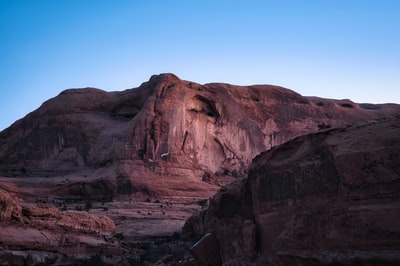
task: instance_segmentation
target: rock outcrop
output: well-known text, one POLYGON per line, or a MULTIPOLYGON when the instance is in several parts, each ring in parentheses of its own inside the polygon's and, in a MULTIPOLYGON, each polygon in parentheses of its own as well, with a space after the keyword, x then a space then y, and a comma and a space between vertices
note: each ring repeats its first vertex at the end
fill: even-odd
POLYGON ((17 203, 13 196, 8 193, 4 190, 0 188, 0 221, 3 220, 12 220, 10 219, 17 220, 21 220, 22 214, 22 210, 21 206, 17 203))
POLYGON ((213 264, 242 262, 260 264, 308 264, 335 263, 342 264, 372 262, 398 264, 398 228, 394 222, 399 213, 397 200, 398 190, 398 119, 391 118, 400 113, 400 106, 393 104, 359 104, 346 100, 334 100, 302 96, 288 89, 272 85, 236 86, 222 83, 200 84, 182 80, 170 73, 154 76, 137 88, 116 92, 107 92, 93 88, 66 90, 0 133, 0 263, 5 264, 132 264, 194 262, 177 233, 187 217, 209 203, 206 199, 228 183, 211 201, 208 209, 186 223, 184 235, 197 240, 207 233, 191 250, 202 263, 213 264), (268 149, 272 150, 259 156, 248 173, 248 168, 256 155, 268 149), (323 132, 302 137, 297 136, 318 131, 323 132), (81 211, 86 204, 90 213, 81 211), (382 215, 379 225, 375 215, 382 215), (344 129, 339 128, 351 124, 355 126, 344 129))
POLYGON ((123 256, 123 250, 118 241, 113 236, 115 229, 115 224, 111 219, 105 216, 101 217, 81 211, 61 211, 54 207, 49 205, 37 205, 25 203, 21 200, 16 200, 7 191, 0 189, 0 241, 1 245, 0 252, 0 263, 3 265, 39 265, 62 264, 68 265, 79 263, 97 263, 108 264, 121 263, 127 261, 123 256))
MULTIPOLYGON (((263 153, 255 158, 250 168, 248 178, 239 180, 220 190, 212 200, 208 209, 202 211, 201 215, 191 217, 184 227, 184 235, 195 239, 206 233, 213 235, 218 243, 217 253, 224 264, 230 265, 242 262, 257 265, 398 265, 400 261, 400 134, 400 115, 396 118, 385 119, 368 124, 328 130, 299 137, 263 153)), ((196 250, 197 254, 203 254, 201 250, 196 250)))
POLYGON ((117 92, 107 92, 93 88, 65 90, 56 97, 47 101, 39 108, 0 133, 0 172, 6 176, 61 176, 69 174, 88 176, 91 181, 84 182, 85 189, 76 191, 73 184, 57 189, 61 193, 72 191, 89 194, 82 196, 95 197, 104 192, 117 195, 139 193, 144 194, 192 196, 210 196, 220 187, 229 181, 246 175, 246 170, 254 156, 267 149, 300 135, 328 127, 335 127, 347 124, 359 123, 398 113, 400 109, 398 105, 357 104, 347 100, 333 100, 302 96, 288 89, 272 85, 238 86, 216 83, 202 85, 182 80, 172 74, 162 74, 153 77, 138 88, 117 92), (99 180, 107 180, 106 187, 98 188, 99 180), (94 188, 89 186, 96 179, 94 188))

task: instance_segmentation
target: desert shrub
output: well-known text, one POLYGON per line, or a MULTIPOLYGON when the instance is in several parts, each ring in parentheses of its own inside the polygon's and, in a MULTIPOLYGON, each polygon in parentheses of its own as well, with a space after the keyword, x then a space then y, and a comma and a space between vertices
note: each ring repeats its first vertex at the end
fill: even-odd
POLYGON ((329 129, 332 127, 328 124, 322 123, 323 124, 318 124, 318 128, 321 132, 321 130, 329 129))
POLYGON ((204 207, 208 205, 208 203, 207 199, 201 199, 196 202, 199 206, 204 207))
POLYGON ((353 108, 353 105, 352 105, 348 103, 344 103, 340 105, 343 107, 348 108, 353 108))
POLYGON ((122 240, 125 238, 123 234, 124 233, 118 233, 114 235, 117 239, 122 240))
POLYGON ((91 202, 89 200, 87 203, 86 201, 85 207, 85 211, 88 211, 93 207, 91 202))

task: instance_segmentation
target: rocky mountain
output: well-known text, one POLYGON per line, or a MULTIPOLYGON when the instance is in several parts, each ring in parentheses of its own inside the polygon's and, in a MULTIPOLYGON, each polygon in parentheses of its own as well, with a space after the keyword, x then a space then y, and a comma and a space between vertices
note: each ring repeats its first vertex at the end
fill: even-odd
POLYGON ((268 85, 240 86, 219 83, 201 84, 182 80, 171 73, 154 76, 137 88, 116 92, 108 92, 93 88, 66 90, 0 133, 0 227, 0 264, 19 265, 61 264, 66 265, 191 265, 245 262, 263 265, 303 265, 368 263, 373 262, 398 264, 398 183, 399 171, 398 140, 400 106, 393 104, 360 104, 345 100, 336 100, 302 96, 295 92, 281 87, 268 85), (207 199, 228 183, 214 197, 210 204, 207 199), (190 218, 181 232, 186 219, 202 210, 201 214, 190 218), (201 240, 189 251, 189 247, 203 235, 201 240))
POLYGON ((184 231, 187 238, 197 239, 204 236, 192 249, 199 261, 209 265, 278 265, 400 265, 400 115, 396 117, 384 119, 367 124, 327 130, 298 137, 290 141, 262 153, 255 158, 250 168, 248 177, 232 183, 218 192, 211 201, 210 207, 202 211, 200 215, 194 216, 185 224, 184 231))
POLYGON ((66 90, 46 102, 39 108, 0 133, 0 174, 7 177, 59 177, 70 182, 52 184, 51 180, 45 184, 52 187, 49 193, 90 198, 121 195, 203 196, 208 197, 227 182, 247 175, 247 169, 252 159, 261 152, 298 136, 323 129, 351 124, 358 124, 399 113, 400 106, 392 104, 376 105, 355 103, 348 100, 333 100, 314 97, 304 97, 293 91, 281 87, 268 85, 240 86, 219 83, 201 84, 182 80, 172 74, 154 75, 139 87, 118 92, 107 92, 92 88, 66 90))

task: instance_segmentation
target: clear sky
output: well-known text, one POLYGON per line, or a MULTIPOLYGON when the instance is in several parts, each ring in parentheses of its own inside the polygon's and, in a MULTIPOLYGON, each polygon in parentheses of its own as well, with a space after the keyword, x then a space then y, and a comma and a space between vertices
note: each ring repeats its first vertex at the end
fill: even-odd
POLYGON ((241 85, 256 84, 274 84, 290 88, 302 94, 341 99, 348 98, 354 101, 378 103, 391 102, 400 103, 400 1, 394 0, 241 0, 204 0, 200 1, 178 0, 79 0, 0 0, 0 130, 39 107, 41 103, 68 88, 95 87, 110 91, 137 87, 153 74, 168 72, 176 73, 180 78, 201 83, 223 82, 241 85))

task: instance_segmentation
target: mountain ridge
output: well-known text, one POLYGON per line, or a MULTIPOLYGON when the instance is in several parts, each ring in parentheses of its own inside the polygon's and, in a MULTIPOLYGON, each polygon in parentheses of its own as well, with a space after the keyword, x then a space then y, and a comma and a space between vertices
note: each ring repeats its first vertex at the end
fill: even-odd
MULTIPOLYGON (((203 263, 213 265, 237 261, 276 265, 291 264, 308 265, 310 261, 317 265, 335 262, 336 253, 342 256, 344 265, 353 261, 367 264, 374 259, 362 252, 354 257, 351 252, 335 253, 329 245, 352 250, 348 245, 340 246, 343 239, 348 240, 346 230, 357 231, 377 230, 382 234, 372 234, 375 245, 379 259, 387 263, 388 257, 379 251, 381 239, 390 242, 393 238, 384 237, 388 233, 371 220, 374 201, 384 208, 378 210, 392 231, 396 229, 396 194, 391 192, 398 187, 394 176, 385 184, 386 176, 374 180, 375 176, 391 169, 398 172, 398 158, 395 154, 400 106, 393 104, 360 104, 347 100, 336 100, 303 96, 286 88, 270 85, 238 86, 221 83, 200 84, 182 80, 170 73, 153 76, 137 88, 113 92, 92 88, 66 90, 0 133, 0 223, 6 230, 0 234, 0 240, 6 248, 0 251, 0 262, 40 265, 44 263, 73 264, 90 263, 147 265, 158 264, 173 265, 182 262, 192 265, 203 263), (326 242, 325 257, 313 251, 319 248, 314 241, 326 241, 318 236, 323 232, 333 239, 326 242), (355 213, 362 211, 361 225, 341 223, 348 216, 338 215, 337 210, 356 219, 355 213), (338 151, 335 147, 362 147, 365 154, 350 154, 345 148, 338 151), (339 174, 347 178, 337 202, 334 198, 340 183, 339 174), (351 177, 356 173, 358 179, 360 171, 367 175, 367 187, 351 177), (308 217, 316 217, 317 223, 308 228, 308 217), (203 235, 202 240, 189 251, 189 247, 203 235), (327 223, 324 214, 338 222, 327 223), (324 229, 325 223, 337 236, 324 229), (296 228, 290 223, 293 219, 298 222, 296 228), (367 198, 366 206, 357 205, 367 198), (356 197, 349 200, 341 195, 356 197), (35 242, 27 241, 35 236, 35 242)), ((366 247, 354 242, 354 246, 366 247)))
MULTIPOLYGON (((181 80, 175 74, 162 74, 153 76, 136 88, 113 92, 107 92, 96 88, 70 89, 43 103, 39 108, 0 133, 0 169, 6 177, 39 173, 51 176, 64 173, 104 169, 115 182, 120 175, 135 187, 146 188, 160 194, 176 193, 180 184, 170 179, 161 190, 151 187, 159 176, 186 177, 205 193, 210 190, 215 192, 218 187, 238 177, 246 175, 246 170, 252 159, 259 153, 294 137, 319 130, 325 127, 335 127, 355 123, 361 123, 398 113, 400 109, 399 105, 362 105, 346 100, 333 100, 314 97, 304 97, 296 92, 279 86, 269 85, 238 86, 222 83, 210 83, 202 85, 194 82, 181 80), (142 180, 141 176, 150 176, 149 180, 142 180)), ((115 186, 114 191, 119 194, 115 186)))

